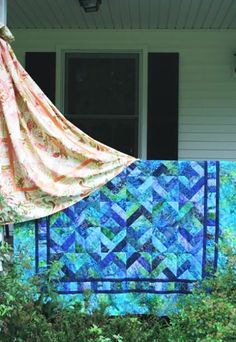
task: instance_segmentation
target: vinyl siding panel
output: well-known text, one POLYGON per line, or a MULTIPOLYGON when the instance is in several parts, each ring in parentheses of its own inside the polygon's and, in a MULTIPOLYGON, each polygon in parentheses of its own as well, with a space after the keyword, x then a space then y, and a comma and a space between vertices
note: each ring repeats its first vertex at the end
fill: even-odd
MULTIPOLYGON (((233 74, 233 55, 236 51, 236 30, 178 30, 115 30, 56 30, 14 30, 16 40, 13 46, 20 60, 24 61, 24 51, 56 51, 60 45, 76 48, 84 46, 108 49, 112 46, 121 49, 138 48, 144 47, 147 52, 178 52, 180 57, 179 84, 179 159, 213 159, 236 160, 236 78, 233 74)), ((133 19, 138 27, 138 17, 135 13, 131 13, 133 19)), ((177 18, 169 18, 174 24, 177 18)))

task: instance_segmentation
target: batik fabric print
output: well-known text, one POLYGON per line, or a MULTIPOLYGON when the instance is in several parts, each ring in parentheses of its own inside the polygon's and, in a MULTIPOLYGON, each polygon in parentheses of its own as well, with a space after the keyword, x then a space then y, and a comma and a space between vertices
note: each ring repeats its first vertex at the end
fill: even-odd
POLYGON ((0 224, 21 222, 46 216, 63 209, 79 201, 106 183, 134 161, 134 158, 115 150, 96 141, 84 133, 67 120, 50 101, 30 77, 17 60, 9 44, 0 35, 0 165, 0 224))
POLYGON ((151 308, 161 315, 167 315, 176 310, 176 302, 180 297, 190 293, 195 283, 216 270, 218 263, 218 255, 217 244, 219 236, 219 162, 175 161, 137 161, 94 193, 69 208, 43 219, 33 221, 27 225, 17 225, 15 233, 15 252, 23 250, 24 232, 31 231, 31 244, 34 251, 32 265, 34 272, 41 274, 52 262, 58 260, 62 263, 61 278, 57 288, 62 300, 83 301, 85 291, 91 293, 91 306, 95 307, 102 301, 108 303, 109 314, 148 313, 151 308))

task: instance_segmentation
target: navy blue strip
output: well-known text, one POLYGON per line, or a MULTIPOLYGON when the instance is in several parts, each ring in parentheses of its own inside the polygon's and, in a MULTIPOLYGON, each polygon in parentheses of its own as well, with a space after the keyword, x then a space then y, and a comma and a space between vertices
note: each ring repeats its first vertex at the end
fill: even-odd
MULTIPOLYGON (((179 293, 182 294, 188 294, 192 293, 191 291, 183 290, 164 291, 147 290, 137 289, 132 289, 128 290, 92 290, 92 293, 96 293, 97 294, 101 293, 113 294, 132 293, 143 293, 164 294, 175 294, 179 293)), ((76 290, 74 291, 58 291, 59 294, 84 294, 85 290, 76 290)))
POLYGON ((218 257, 219 248, 218 246, 220 230, 219 227, 219 200, 220 182, 220 164, 218 160, 216 163, 216 212, 215 225, 216 223, 215 230, 215 246, 214 265, 214 271, 215 273, 217 269, 218 257))
POLYGON ((36 275, 38 273, 39 263, 39 257, 38 253, 39 249, 38 242, 38 221, 36 218, 35 223, 35 271, 36 275))
POLYGON ((5 226, 5 233, 6 239, 9 239, 10 237, 9 225, 7 223, 5 226))
POLYGON ((100 282, 98 281, 105 282, 122 282, 126 281, 141 282, 149 282, 153 283, 157 282, 164 283, 193 283, 199 281, 197 280, 178 279, 172 280, 167 279, 163 279, 143 278, 120 278, 116 279, 112 278, 84 278, 68 279, 68 280, 61 278, 61 281, 66 283, 77 282, 100 282))
POLYGON ((204 279, 206 271, 206 269, 205 271, 206 265, 206 251, 207 227, 208 209, 207 205, 208 189, 208 164, 206 160, 204 163, 204 213, 203 232, 203 243, 202 268, 202 276, 204 279))
POLYGON ((47 268, 49 268, 50 260, 50 216, 46 217, 46 232, 47 248, 47 268))

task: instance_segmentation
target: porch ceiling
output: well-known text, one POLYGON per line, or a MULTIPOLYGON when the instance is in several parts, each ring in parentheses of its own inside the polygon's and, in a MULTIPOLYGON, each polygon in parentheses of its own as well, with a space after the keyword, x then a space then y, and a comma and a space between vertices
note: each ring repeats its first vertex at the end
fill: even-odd
POLYGON ((8 26, 13 29, 22 28, 20 29, 31 28, 37 29, 56 28, 63 28, 68 29, 72 28, 85 29, 236 29, 236 0, 102 0, 102 4, 99 11, 95 13, 84 13, 77 0, 8 0, 8 26))

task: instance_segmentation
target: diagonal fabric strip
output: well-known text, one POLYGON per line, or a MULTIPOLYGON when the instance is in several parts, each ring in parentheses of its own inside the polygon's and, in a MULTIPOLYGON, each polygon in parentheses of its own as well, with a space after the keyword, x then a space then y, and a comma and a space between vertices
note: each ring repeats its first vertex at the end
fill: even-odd
POLYGON ((30 77, 17 60, 7 40, 11 38, 4 27, 0 28, 0 159, 0 224, 22 222, 43 217, 54 213, 72 205, 102 186, 118 174, 136 159, 122 153, 94 140, 69 122, 65 118, 50 101, 30 77))

